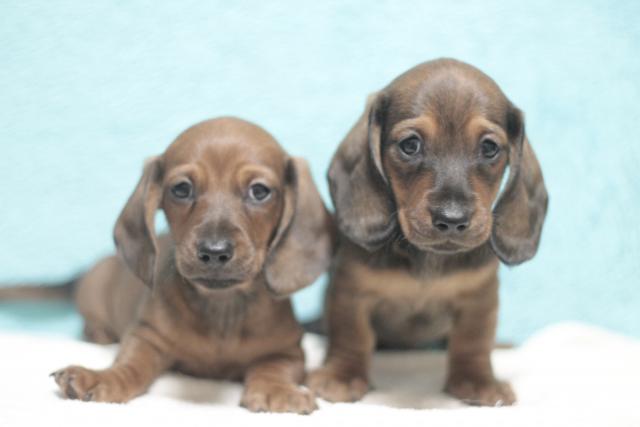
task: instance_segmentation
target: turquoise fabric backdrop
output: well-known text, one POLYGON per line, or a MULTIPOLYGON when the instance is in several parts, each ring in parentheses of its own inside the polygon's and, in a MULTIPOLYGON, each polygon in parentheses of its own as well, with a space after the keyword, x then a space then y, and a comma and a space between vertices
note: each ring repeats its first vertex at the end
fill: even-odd
MULTIPOLYGON (((539 254, 531 263, 502 271, 501 339, 521 341, 543 325, 564 320, 581 320, 640 336, 640 12, 640 1, 564 1, 510 2, 490 1, 203 1, 22 1, 0 2, 0 282, 62 280, 85 269, 99 257, 112 251, 111 230, 116 216, 136 182, 144 159, 163 150, 180 131, 203 118, 233 114, 259 123, 275 135, 290 153, 308 158, 323 194, 329 201, 324 174, 335 147, 363 109, 366 96, 418 62, 441 56, 454 57, 476 65, 496 80, 516 105, 526 112, 528 133, 541 161, 552 200, 539 254)), ((0 328, 77 335, 80 321, 69 305, 0 305, 0 328)), ((306 320, 320 311, 322 287, 320 282, 296 296, 296 310, 306 320)))

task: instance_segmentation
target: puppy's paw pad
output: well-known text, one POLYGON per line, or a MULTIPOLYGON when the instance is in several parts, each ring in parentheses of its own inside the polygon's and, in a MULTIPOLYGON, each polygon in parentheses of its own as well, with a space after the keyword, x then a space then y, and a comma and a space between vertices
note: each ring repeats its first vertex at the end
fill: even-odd
POLYGON ((313 393, 309 391, 292 385, 284 387, 280 386, 257 388, 245 390, 241 402, 242 406, 253 412, 276 412, 280 413, 289 412, 301 414, 309 414, 314 411, 317 407, 313 393))
POLYGON ((51 375, 55 380, 63 396, 70 399, 92 400, 93 396, 91 390, 98 384, 98 374, 94 371, 78 366, 69 366, 69 367, 56 371, 51 375))
POLYGON ((470 405, 479 406, 510 406, 516 402, 516 397, 511 387, 508 383, 496 380, 485 382, 476 382, 469 380, 462 380, 453 382, 449 381, 445 388, 445 391, 457 398, 470 405))
POLYGON ((328 401, 335 402, 354 402, 360 400, 369 391, 369 385, 367 379, 357 376, 344 378, 329 368, 321 368, 309 374, 307 381, 307 386, 313 390, 318 396, 328 401))
POLYGON ((54 378, 63 396, 69 399, 74 399, 86 401, 121 403, 128 401, 133 396, 125 390, 120 387, 116 387, 110 377, 110 371, 95 371, 78 366, 71 366, 57 371, 50 375, 54 378))

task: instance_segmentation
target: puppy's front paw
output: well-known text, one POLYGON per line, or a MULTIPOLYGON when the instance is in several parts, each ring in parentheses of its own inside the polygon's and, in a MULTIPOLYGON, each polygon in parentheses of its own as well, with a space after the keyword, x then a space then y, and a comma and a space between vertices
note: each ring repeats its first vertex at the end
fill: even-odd
POLYGON ((508 406, 516 403, 516 397, 510 385, 506 382, 499 381, 495 379, 488 381, 477 381, 465 379, 459 380, 450 380, 445 387, 445 391, 464 402, 470 405, 483 406, 508 406))
POLYGON ((309 414, 314 411, 317 407, 313 393, 308 390, 303 389, 293 384, 281 385, 267 385, 246 387, 240 403, 242 406, 253 412, 291 412, 301 414, 309 414))
POLYGON ((105 371, 96 371, 77 366, 71 366, 57 371, 50 375, 54 378, 62 393, 66 398, 87 401, 122 403, 128 401, 130 398, 120 391, 116 390, 116 386, 110 385, 105 371))
POLYGON ((332 368, 326 366, 316 370, 309 374, 306 382, 308 387, 312 389, 318 396, 328 401, 335 402, 354 402, 360 400, 366 394, 369 389, 369 385, 367 379, 360 376, 340 375, 332 368))

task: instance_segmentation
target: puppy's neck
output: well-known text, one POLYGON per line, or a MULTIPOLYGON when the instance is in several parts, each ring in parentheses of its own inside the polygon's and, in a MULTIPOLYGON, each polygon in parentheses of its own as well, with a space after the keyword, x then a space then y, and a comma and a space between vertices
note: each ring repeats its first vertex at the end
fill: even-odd
POLYGON ((405 240, 401 239, 390 242, 383 248, 373 254, 370 260, 382 268, 395 267, 404 268, 410 271, 412 275, 423 278, 444 276, 450 273, 479 268, 491 262, 496 262, 496 257, 487 242, 468 251, 451 254, 439 254, 434 252, 421 250, 405 240))
POLYGON ((247 313, 248 307, 257 296, 251 283, 238 285, 238 289, 213 290, 205 291, 199 289, 194 285, 181 278, 183 283, 179 286, 180 298, 193 323, 193 327, 199 330, 206 335, 213 334, 219 336, 231 335, 241 326, 247 313))
POLYGON ((211 335, 224 336, 232 334, 241 326, 247 312, 248 307, 257 297, 256 287, 253 280, 235 285, 233 288, 214 290, 202 289, 182 276, 176 267, 174 254, 172 250, 165 252, 164 267, 158 274, 162 279, 158 281, 152 292, 162 299, 168 308, 190 323, 191 327, 204 335, 211 335))

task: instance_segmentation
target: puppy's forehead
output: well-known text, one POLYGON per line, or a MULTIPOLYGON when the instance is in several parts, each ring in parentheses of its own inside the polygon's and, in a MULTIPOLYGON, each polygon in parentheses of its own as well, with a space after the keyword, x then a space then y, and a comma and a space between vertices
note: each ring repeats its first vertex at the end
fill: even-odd
POLYGON ((165 165, 169 168, 188 163, 195 163, 204 164, 218 170, 222 169, 232 171, 243 165, 250 164, 260 165, 278 171, 283 169, 287 157, 285 152, 273 137, 261 127, 241 119, 226 117, 206 121, 195 125, 180 134, 164 153, 165 165))
POLYGON ((506 97, 498 86, 490 77, 471 65, 452 59, 439 59, 421 64, 413 68, 396 78, 385 90, 388 95, 390 119, 394 121, 430 114, 441 122, 458 122, 468 120, 477 115, 482 115, 493 122, 502 123, 509 103, 506 97))

